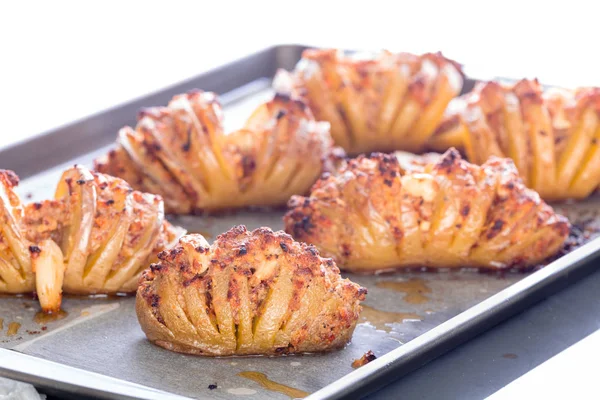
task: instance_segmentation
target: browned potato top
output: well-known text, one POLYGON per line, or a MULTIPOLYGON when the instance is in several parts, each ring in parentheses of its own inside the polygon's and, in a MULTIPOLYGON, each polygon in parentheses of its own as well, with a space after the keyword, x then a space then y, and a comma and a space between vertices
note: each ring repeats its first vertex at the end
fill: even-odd
POLYGON ((350 339, 361 309, 359 302, 365 298, 366 289, 340 277, 339 270, 333 260, 321 258, 315 247, 296 242, 287 234, 262 228, 249 233, 244 226, 238 226, 219 236, 211 246, 198 234, 184 236, 176 246, 159 254, 160 261, 144 272, 138 289, 136 309, 140 323, 149 340, 170 350, 207 356, 257 354, 279 354, 324 351, 344 346, 350 339))
POLYGON ((443 151, 452 146, 460 148, 471 162, 482 164, 492 155, 512 158, 525 184, 535 190, 546 200, 580 199, 589 196, 600 184, 600 88, 583 88, 575 90, 552 89, 544 91, 538 81, 524 79, 511 86, 502 85, 496 82, 481 83, 470 93, 455 99, 451 102, 442 123, 432 137, 428 146, 436 151, 443 151))
POLYGON ((214 92, 193 91, 173 97, 168 106, 146 109, 141 112, 135 129, 126 126, 119 133, 117 148, 95 162, 98 171, 121 177, 137 189, 161 195, 165 201, 167 212, 182 214, 210 212, 253 206, 283 206, 291 195, 305 193, 324 170, 344 152, 340 149, 334 150, 328 123, 316 121, 311 112, 302 101, 279 95, 258 107, 240 130, 227 134, 223 131, 221 106, 214 92))
POLYGON ((28 241, 26 237, 28 232, 33 230, 25 224, 24 209, 20 199, 14 189, 18 186, 19 178, 13 171, 0 170, 0 293, 21 293, 33 290, 34 282, 28 241))
POLYGON ((569 223, 565 218, 557 214, 533 191, 525 187, 511 160, 493 157, 480 167, 462 160, 456 149, 451 149, 441 156, 430 155, 401 165, 396 155, 375 154, 370 157, 362 156, 350 161, 334 175, 325 176, 314 185, 309 197, 293 196, 289 203, 290 210, 284 218, 286 230, 298 240, 314 244, 323 254, 333 257, 345 270, 370 272, 401 267, 425 266, 430 267, 476 267, 498 269, 514 266, 524 267, 536 264, 558 251, 569 233, 569 223))
POLYGON ((428 53, 420 56, 407 53, 393 53, 385 51, 364 57, 345 55, 341 50, 329 49, 322 50, 310 49, 304 52, 301 60, 293 72, 279 71, 274 82, 275 89, 281 93, 290 93, 306 100, 317 119, 330 122, 332 135, 336 144, 343 147, 350 154, 384 151, 404 150, 416 152, 423 151, 426 143, 443 117, 444 110, 452 98, 460 93, 463 83, 463 76, 459 65, 437 53, 428 53))
POLYGON ((81 294, 126 292, 135 291, 141 273, 155 256, 183 233, 180 229, 172 227, 164 218, 163 202, 159 196, 134 191, 124 180, 92 172, 78 165, 65 171, 59 182, 54 199, 23 205, 17 194, 13 190, 18 183, 18 177, 10 171, 0 170, 0 292, 21 293, 37 291, 40 300, 49 300, 41 305, 56 310, 60 307, 60 295, 62 291, 81 294))
POLYGON ((135 291, 142 270, 147 268, 149 258, 161 251, 166 244, 179 238, 164 217, 164 208, 162 198, 156 195, 134 191, 124 180, 103 174, 89 171, 84 167, 77 166, 65 171, 56 190, 56 200, 65 203, 68 214, 64 215, 65 221, 59 233, 60 237, 59 241, 67 263, 64 286, 65 291, 69 293, 110 293, 135 291))

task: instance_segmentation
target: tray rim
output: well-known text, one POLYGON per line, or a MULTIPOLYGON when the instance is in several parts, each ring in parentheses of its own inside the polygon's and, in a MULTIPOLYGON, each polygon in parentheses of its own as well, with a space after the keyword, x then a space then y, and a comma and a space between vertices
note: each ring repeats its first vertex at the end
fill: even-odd
POLYGON ((77 399, 88 398, 104 398, 108 399, 115 398, 130 400, 143 398, 150 400, 183 400, 191 398, 134 383, 52 361, 3 348, 0 351, 0 376, 27 382, 39 388, 43 388, 45 392, 65 392, 66 388, 70 389, 68 396, 72 396, 77 399), (1 364, 7 363, 12 363, 11 368, 1 364), (64 387, 59 387, 58 383, 64 387))
MULTIPOLYGON (((587 275, 593 271, 592 261, 600 258, 600 238, 596 238, 510 286, 364 366, 348 374, 311 394, 307 399, 331 399, 354 398, 368 394, 405 375, 509 318, 516 313, 587 275)), ((53 150, 45 147, 48 143, 61 141, 57 138, 82 125, 124 109, 153 105, 157 97, 162 98, 184 91, 196 80, 208 80, 254 59, 261 59, 267 67, 263 77, 271 78, 282 63, 280 58, 283 53, 290 52, 298 53, 310 46, 298 43, 283 43, 270 46, 238 58, 229 57, 232 61, 203 71, 197 75, 136 97, 9 145, 0 148, 0 158, 8 168, 16 169, 20 176, 26 178, 36 173, 43 172, 45 168, 38 169, 33 174, 31 168, 19 172, 26 163, 17 155, 35 153, 42 149, 47 154, 53 150)), ((132 384, 118 379, 6 349, 0 349, 0 375, 29 382, 43 389, 56 390, 74 394, 108 398, 132 398, 128 392, 133 386, 153 392, 158 390, 146 386, 132 384), (89 374, 89 384, 112 383, 123 390, 119 393, 100 390, 58 379, 55 375, 69 376, 68 371, 89 374), (31 361, 52 364, 52 370, 58 372, 44 377, 29 374, 19 367, 33 365, 31 361), (14 361, 14 365, 6 365, 7 358, 14 361)), ((212 90, 220 94, 236 89, 232 87, 228 90, 212 90)), ((60 161, 52 160, 51 165, 56 166, 60 161)), ((83 136, 80 140, 89 139, 89 134, 83 136)), ((173 393, 174 398, 186 398, 173 393)), ((75 156, 87 153, 77 152, 75 156)), ((115 132, 111 132, 113 140, 115 132)))
POLYGON ((307 399, 348 399, 366 396, 419 368, 492 328, 527 308, 591 274, 596 270, 594 263, 600 261, 600 236, 576 249, 484 300, 360 368, 353 371, 310 395, 307 399))

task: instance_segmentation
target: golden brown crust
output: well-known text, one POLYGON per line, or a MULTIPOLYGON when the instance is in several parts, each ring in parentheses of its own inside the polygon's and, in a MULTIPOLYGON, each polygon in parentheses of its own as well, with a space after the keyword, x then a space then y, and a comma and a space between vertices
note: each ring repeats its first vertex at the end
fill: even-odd
POLYGON ((31 243, 27 239, 26 234, 28 229, 24 225, 24 210, 19 197, 14 190, 20 181, 14 172, 6 170, 0 170, 0 292, 7 293, 20 293, 33 291, 35 284, 31 262, 30 249, 31 243))
POLYGON ((341 51, 333 49, 308 49, 293 72, 279 71, 274 82, 275 89, 281 93, 290 93, 306 100, 317 119, 330 122, 333 140, 351 154, 367 153, 374 151, 386 151, 402 150, 421 152, 430 136, 441 120, 445 109, 450 100, 459 94, 463 83, 463 76, 459 65, 437 53, 429 53, 419 56, 407 53, 394 54, 386 51, 363 58, 345 55, 341 51))
POLYGON ((51 308, 57 310, 60 304, 60 291, 79 294, 129 292, 135 291, 141 272, 152 258, 180 236, 182 232, 168 223, 164 218, 162 199, 158 196, 135 191, 123 180, 98 173, 93 173, 82 166, 74 166, 64 172, 57 188, 55 199, 23 205, 13 189, 19 181, 12 171, 0 171, 0 229, 0 292, 17 293, 32 292, 41 288, 48 293, 48 297, 59 302, 51 308), (53 282, 39 282, 41 274, 53 282))
POLYGON ((314 247, 293 241, 289 235, 264 228, 249 232, 242 226, 238 226, 219 236, 211 247, 198 233, 181 238, 178 245, 159 254, 160 261, 144 272, 137 293, 136 309, 139 321, 149 340, 158 345, 174 351, 210 356, 267 354, 274 355, 294 353, 326 351, 344 346, 350 339, 360 312, 359 302, 365 298, 366 289, 340 277, 339 270, 331 259, 322 259, 314 247))
POLYGON ((61 248, 67 261, 64 285, 65 292, 78 294, 131 292, 135 291, 141 273, 147 266, 148 259, 162 250, 164 244, 174 241, 171 229, 165 219, 163 202, 160 196, 135 191, 122 179, 90 171, 81 166, 76 166, 64 172, 56 192, 56 199, 64 203, 68 209, 68 217, 59 233, 61 248))
POLYGON ((68 217, 69 213, 67 205, 62 201, 53 199, 39 202, 29 203, 24 206, 24 214, 22 222, 22 228, 27 239, 34 243, 40 242, 46 239, 51 239, 57 242, 60 241, 60 233, 68 217))
POLYGON ((167 212, 182 214, 213 212, 252 206, 283 206, 291 194, 304 194, 323 171, 340 156, 339 150, 334 150, 327 123, 317 122, 304 103, 283 95, 278 95, 258 108, 247 121, 243 129, 227 134, 223 132, 221 107, 214 93, 194 91, 174 97, 167 107, 150 108, 141 112, 135 129, 126 126, 119 132, 118 147, 94 162, 98 171, 121 177, 137 189, 161 195, 164 199, 167 212))
POLYGON ((565 218, 557 214, 533 191, 526 188, 519 177, 513 163, 507 159, 492 158, 481 167, 464 161, 456 150, 452 149, 441 156, 428 155, 427 162, 409 162, 402 166, 395 155, 375 154, 370 157, 361 156, 349 162, 342 170, 315 183, 309 197, 293 196, 289 203, 290 210, 284 217, 286 231, 293 235, 295 239, 314 244, 324 254, 332 257, 346 270, 370 272, 401 267, 425 266, 430 267, 471 267, 499 269, 515 266, 523 267, 537 264, 558 251, 569 233, 569 223, 565 218))
POLYGON ((442 151, 451 146, 459 147, 471 162, 482 164, 492 155, 512 158, 526 185, 534 189, 546 200, 580 199, 589 196, 600 184, 600 88, 585 88, 574 90, 551 89, 544 91, 537 80, 524 79, 511 86, 504 86, 496 82, 481 83, 470 93, 452 101, 445 117, 428 144, 431 149, 442 151))

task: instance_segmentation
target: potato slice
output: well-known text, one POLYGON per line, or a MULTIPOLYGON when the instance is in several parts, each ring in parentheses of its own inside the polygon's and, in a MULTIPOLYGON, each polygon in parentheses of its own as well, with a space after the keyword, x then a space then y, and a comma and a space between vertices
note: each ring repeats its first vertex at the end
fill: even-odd
POLYGON ((567 190, 574 176, 581 165, 581 161, 589 149, 599 123, 598 117, 595 109, 591 106, 582 111, 578 123, 572 128, 573 132, 568 135, 568 140, 567 145, 563 153, 558 162, 557 169, 557 190, 567 190))
POLYGON ((62 295, 62 289, 65 270, 65 266, 63 260, 63 254, 59 246, 53 240, 44 240, 37 245, 37 250, 32 257, 33 269, 36 275, 36 292, 43 311, 49 313, 54 313, 60 310, 62 295))

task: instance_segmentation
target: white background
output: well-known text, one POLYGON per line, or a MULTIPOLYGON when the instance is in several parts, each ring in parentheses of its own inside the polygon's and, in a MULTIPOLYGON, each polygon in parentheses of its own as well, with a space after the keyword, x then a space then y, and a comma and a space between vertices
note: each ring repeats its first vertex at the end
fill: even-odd
POLYGON ((289 1, 217 1, 103 1, 1 2, 0 11, 0 146, 60 125, 195 75, 202 71, 254 50, 276 43, 303 43, 364 49, 384 48, 417 52, 440 51, 466 65, 468 73, 478 76, 538 77, 548 83, 564 85, 600 85, 600 52, 598 48, 598 14, 593 1, 506 1, 498 2, 472 1, 289 1))

